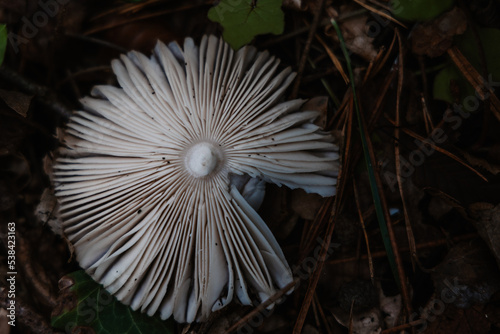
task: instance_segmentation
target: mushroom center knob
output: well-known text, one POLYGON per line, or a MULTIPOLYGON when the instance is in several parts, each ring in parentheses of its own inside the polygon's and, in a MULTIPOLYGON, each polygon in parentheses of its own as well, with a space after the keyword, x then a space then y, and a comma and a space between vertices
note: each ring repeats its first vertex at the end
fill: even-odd
POLYGON ((218 163, 220 159, 220 153, 218 148, 212 144, 207 142, 201 142, 194 145, 190 148, 188 150, 185 157, 185 164, 188 171, 195 177, 203 177, 208 175, 214 170, 218 163))

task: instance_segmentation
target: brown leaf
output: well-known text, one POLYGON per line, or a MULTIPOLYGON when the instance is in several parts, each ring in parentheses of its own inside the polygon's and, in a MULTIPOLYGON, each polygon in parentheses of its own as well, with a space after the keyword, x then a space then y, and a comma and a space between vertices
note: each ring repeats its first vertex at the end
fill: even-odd
POLYGON ((78 299, 76 293, 70 289, 75 283, 73 279, 67 276, 63 276, 60 280, 58 284, 60 290, 56 305, 52 311, 52 317, 56 317, 64 313, 68 310, 71 310, 77 307, 78 299))
POLYGON ((476 203, 470 206, 470 210, 474 213, 477 219, 473 223, 479 234, 487 244, 495 257, 496 261, 500 266, 500 205, 494 206, 488 203, 476 203))
POLYGON ((441 55, 452 45, 453 37, 460 34, 464 33, 467 27, 465 14, 457 7, 452 10, 447 12, 435 19, 424 23, 418 24, 414 29, 412 41, 412 51, 417 54, 422 55, 427 55, 430 57, 436 57, 441 55))
POLYGON ((302 190, 298 189, 292 191, 291 200, 291 206, 292 210, 296 213, 302 218, 308 220, 313 220, 316 216, 321 206, 326 199, 317 194, 309 194, 302 190))
POLYGON ((43 193, 41 197, 40 202, 35 210, 35 214, 39 220, 45 224, 49 225, 54 233, 61 236, 63 235, 62 227, 62 223, 60 219, 58 209, 59 211, 57 199, 54 194, 53 189, 46 188, 43 193))
POLYGON ((479 239, 459 243, 452 247, 442 262, 432 270, 432 278, 434 282, 436 297, 442 302, 448 304, 452 304, 459 308, 469 308, 474 305, 487 303, 492 296, 500 289, 500 274, 494 260, 487 246, 479 239))
POLYGON ((34 95, 28 95, 20 92, 14 91, 9 91, 0 89, 0 98, 12 109, 25 118, 27 115, 27 113, 34 95))
MULTIPOLYGON (((347 48, 354 53, 364 58, 365 60, 370 61, 374 60, 377 55, 377 52, 373 45, 374 38, 369 36, 369 26, 366 24, 369 17, 367 13, 366 15, 356 16, 350 19, 343 21, 340 25, 341 31, 347 48)), ((341 15, 344 15, 349 12, 354 10, 351 6, 341 6, 341 15)), ((335 33, 333 33, 334 37, 335 33)))
POLYGON ((328 103, 328 96, 318 96, 310 99, 303 105, 302 104, 301 110, 306 111, 319 111, 321 114, 315 121, 314 123, 324 129, 327 123, 328 103))

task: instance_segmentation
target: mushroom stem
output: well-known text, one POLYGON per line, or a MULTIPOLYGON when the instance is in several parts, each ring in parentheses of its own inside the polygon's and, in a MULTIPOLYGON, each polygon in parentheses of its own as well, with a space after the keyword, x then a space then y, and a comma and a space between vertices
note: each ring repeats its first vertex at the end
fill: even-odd
POLYGON ((190 147, 187 151, 185 158, 185 163, 187 171, 194 177, 198 178, 207 176, 211 174, 216 168, 220 160, 221 153, 219 149, 212 144, 207 142, 200 142, 190 147))

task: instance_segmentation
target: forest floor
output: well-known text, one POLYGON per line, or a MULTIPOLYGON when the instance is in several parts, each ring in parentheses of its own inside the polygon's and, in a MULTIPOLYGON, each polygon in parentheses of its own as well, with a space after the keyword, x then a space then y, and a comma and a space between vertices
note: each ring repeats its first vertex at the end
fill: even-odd
MULTIPOLYGON (((273 302, 291 293, 271 311, 263 305, 243 306, 236 303, 212 315, 207 323, 179 324, 168 322, 167 330, 176 333, 421 333, 500 333, 500 106, 498 90, 500 86, 500 6, 498 1, 441 1, 447 7, 437 11, 431 1, 393 1, 393 8, 386 0, 284 0, 284 31, 280 34, 261 34, 250 43, 280 58, 282 68, 289 66, 298 73, 285 98, 310 99, 308 106, 322 112, 321 125, 334 134, 340 147, 341 165, 336 196, 329 198, 267 184, 265 200, 259 212, 275 235, 296 277, 294 283, 270 298, 273 302), (338 24, 343 40, 339 39, 334 23, 338 24)), ((204 34, 222 35, 222 27, 206 16, 215 3, 201 0, 181 2, 165 0, 121 1, 14 0, 0 2, 0 22, 7 23, 7 45, 0 76, 0 333, 124 333, 111 319, 95 319, 96 312, 109 306, 98 299, 93 301, 67 291, 78 279, 79 267, 66 240, 51 229, 57 219, 50 176, 50 157, 59 145, 58 135, 73 111, 82 107, 79 102, 96 84, 117 84, 109 62, 131 49, 149 55, 157 40, 181 42, 188 35, 198 42, 204 34), (15 328, 10 317, 11 300, 15 300, 15 328), (59 318, 63 315, 74 316, 74 322, 59 318), (88 318, 81 314, 86 310, 95 315, 88 318)), ((222 1, 228 6, 249 6, 250 10, 259 10, 267 1, 222 1)), ((126 333, 141 332, 127 328, 126 333)))

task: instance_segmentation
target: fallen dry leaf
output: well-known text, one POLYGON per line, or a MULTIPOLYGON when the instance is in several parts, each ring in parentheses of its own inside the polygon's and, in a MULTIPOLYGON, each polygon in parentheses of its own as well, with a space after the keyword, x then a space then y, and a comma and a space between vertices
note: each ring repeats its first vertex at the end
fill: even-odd
POLYGON ((477 228, 479 234, 486 243, 494 255, 497 262, 500 267, 500 205, 495 206, 487 203, 476 203, 470 206, 470 209, 476 217, 473 221, 474 226, 477 228))
POLYGON ((451 46, 455 35, 463 34, 467 27, 467 22, 465 14, 462 10, 456 7, 452 10, 445 13, 433 20, 415 25, 411 41, 412 51, 417 54, 422 55, 427 55, 430 57, 436 57, 442 55, 451 46))
POLYGON ((26 118, 29 107, 34 96, 15 91, 8 91, 0 88, 0 98, 12 109, 22 116, 26 118))

